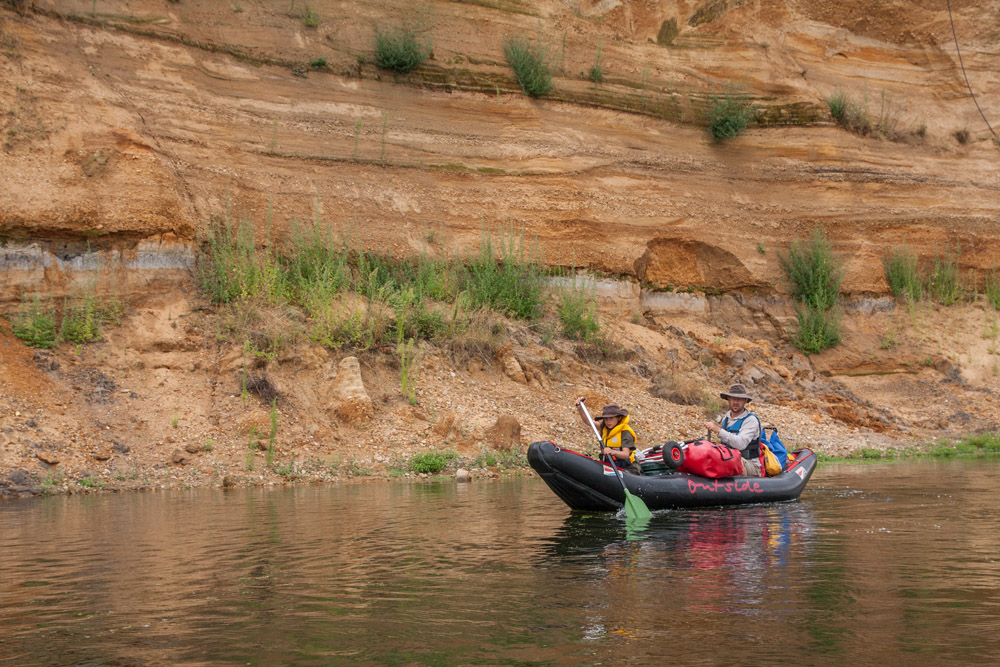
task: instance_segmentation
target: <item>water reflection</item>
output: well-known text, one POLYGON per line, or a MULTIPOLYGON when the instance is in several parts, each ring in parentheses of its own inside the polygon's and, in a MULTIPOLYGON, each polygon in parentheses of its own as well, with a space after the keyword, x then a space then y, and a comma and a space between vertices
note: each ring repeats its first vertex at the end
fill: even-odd
POLYGON ((658 512, 638 529, 620 516, 571 514, 538 479, 465 485, 388 485, 62 498, 0 504, 0 664, 465 664, 658 664, 668 658, 683 664, 767 664, 865 664, 904 658, 911 665, 989 663, 1000 657, 1000 567, 999 466, 958 467, 963 486, 943 483, 956 475, 934 467, 822 471, 799 502, 734 508, 658 512))

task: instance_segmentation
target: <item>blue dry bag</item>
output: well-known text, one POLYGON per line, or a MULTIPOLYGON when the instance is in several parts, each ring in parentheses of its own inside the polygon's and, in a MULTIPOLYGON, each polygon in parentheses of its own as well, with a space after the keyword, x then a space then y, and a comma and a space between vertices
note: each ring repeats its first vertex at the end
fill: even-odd
POLYGON ((770 438, 767 437, 767 429, 764 428, 761 439, 763 441, 778 460, 784 470, 788 457, 787 450, 779 438, 777 428, 772 428, 770 438))

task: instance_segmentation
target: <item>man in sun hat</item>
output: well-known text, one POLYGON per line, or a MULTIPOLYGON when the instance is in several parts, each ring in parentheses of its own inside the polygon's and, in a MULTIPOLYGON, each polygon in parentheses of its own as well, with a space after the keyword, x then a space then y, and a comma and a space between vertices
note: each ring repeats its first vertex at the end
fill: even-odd
MULTIPOLYGON (((613 456, 615 464, 620 470, 638 475, 642 474, 641 469, 636 460, 635 451, 637 436, 629 424, 628 411, 615 404, 604 405, 602 413, 594 418, 600 430, 603 444, 602 456, 613 456)), ((579 410, 584 409, 581 398, 575 403, 579 410)), ((581 419, 589 426, 582 412, 581 419)))
POLYGON ((728 401, 729 410, 723 417, 721 425, 711 421, 706 421, 703 426, 712 433, 718 434, 720 442, 733 449, 740 450, 745 476, 761 477, 760 453, 761 423, 756 415, 746 410, 746 405, 753 400, 742 383, 732 384, 728 392, 720 392, 720 397, 728 401))

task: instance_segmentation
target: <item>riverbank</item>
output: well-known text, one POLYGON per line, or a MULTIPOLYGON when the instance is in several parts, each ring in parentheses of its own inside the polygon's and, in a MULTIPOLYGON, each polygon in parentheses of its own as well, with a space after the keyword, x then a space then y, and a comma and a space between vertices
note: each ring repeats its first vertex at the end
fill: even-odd
MULTIPOLYGON (((328 483, 393 479, 434 474, 435 461, 467 469, 473 479, 519 473, 528 443, 544 439, 588 451, 591 442, 571 406, 580 394, 594 410, 612 401, 629 409, 642 446, 699 436, 702 422, 720 409, 715 392, 738 380, 748 385, 757 400, 751 406, 766 424, 777 425, 787 447, 811 447, 825 459, 890 457, 930 450, 939 438, 961 443, 968 434, 997 432, 997 381, 977 347, 991 342, 984 327, 991 313, 983 304, 962 304, 944 309, 930 304, 846 313, 844 343, 820 355, 803 356, 787 341, 773 341, 712 322, 753 322, 763 305, 725 295, 706 299, 709 316, 648 311, 630 316, 605 308, 599 345, 546 334, 538 324, 500 319, 495 339, 475 348, 419 342, 406 362, 397 349, 331 350, 308 340, 295 341, 268 358, 249 355, 245 345, 226 340, 226 310, 211 306, 193 287, 136 302, 99 342, 40 350, 27 347, 4 324, 0 339, 0 410, 0 492, 8 495, 178 488, 328 483), (891 332, 899 345, 886 349, 877 342, 891 332)), ((996 447, 987 434, 977 449, 996 447)))

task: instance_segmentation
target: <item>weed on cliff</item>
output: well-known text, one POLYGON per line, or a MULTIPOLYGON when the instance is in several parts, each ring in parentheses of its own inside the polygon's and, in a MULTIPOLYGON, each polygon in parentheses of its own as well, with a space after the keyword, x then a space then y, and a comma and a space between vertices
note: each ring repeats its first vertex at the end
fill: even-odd
POLYGON ((542 271, 537 252, 526 247, 523 229, 519 233, 512 225, 505 230, 501 229, 496 242, 492 233, 485 228, 482 233, 479 255, 471 261, 469 269, 469 290, 474 307, 486 307, 506 315, 523 319, 535 319, 539 314, 545 299, 542 271))
POLYGON ((835 305, 840 294, 840 284, 843 276, 842 259, 834 254, 832 246, 821 228, 816 227, 808 241, 792 240, 787 254, 778 253, 779 260, 792 286, 793 296, 802 302, 817 309, 826 310, 835 305))
POLYGON ((58 341, 55 315, 50 303, 42 300, 36 293, 28 302, 23 300, 20 308, 14 314, 12 320, 12 330, 15 335, 29 346, 44 349, 54 348, 58 341))
POLYGON ((743 132, 756 117, 756 107, 750 99, 748 94, 736 86, 731 85, 721 95, 717 94, 713 96, 708 112, 709 129, 715 141, 720 141, 734 138, 743 132))
POLYGON ((924 282, 920 274, 916 255, 912 248, 904 245, 894 248, 890 254, 883 258, 884 273, 888 284, 895 297, 916 301, 923 298, 924 282))
POLYGON ((840 293, 840 286, 843 275, 842 259, 834 253, 824 231, 816 226, 809 241, 792 241, 787 254, 778 253, 779 261, 791 284, 793 296, 802 304, 797 308, 798 332, 792 337, 798 347, 808 353, 816 353, 836 345, 840 341, 839 317, 835 309, 840 293))
POLYGON ((407 73, 418 67, 428 59, 432 51, 432 41, 429 36, 423 35, 428 29, 425 25, 425 21, 423 19, 394 25, 376 25, 374 35, 375 64, 380 67, 402 73, 407 73))
POLYGON ((826 99, 831 115, 838 125, 849 131, 862 136, 872 136, 893 141, 901 141, 914 136, 923 137, 926 131, 926 126, 915 127, 904 125, 896 108, 887 97, 884 89, 881 93, 877 115, 871 108, 866 84, 860 99, 849 96, 845 91, 838 89, 826 99))
POLYGON ((1000 276, 998 276, 996 270, 991 270, 987 275, 985 279, 985 283, 984 287, 986 300, 991 305, 994 310, 1000 310, 1000 276))
POLYGON ((438 451, 415 454, 409 459, 408 466, 411 472, 418 474, 435 474, 442 471, 453 461, 458 458, 457 452, 451 451, 438 451))
POLYGON ((549 48, 538 39, 533 42, 528 38, 520 35, 503 39, 503 49, 506 60, 514 72, 516 80, 526 94, 533 97, 539 97, 549 92, 552 86, 552 69, 550 58, 549 48))
POLYGON ((593 83, 601 83, 604 79, 604 75, 602 49, 602 39, 599 38, 594 62, 590 69, 588 77, 593 83))
POLYGON ((808 304, 796 308, 798 330, 793 339, 796 346, 803 351, 810 354, 814 354, 835 346, 840 342, 839 316, 835 309, 823 310, 808 304))

